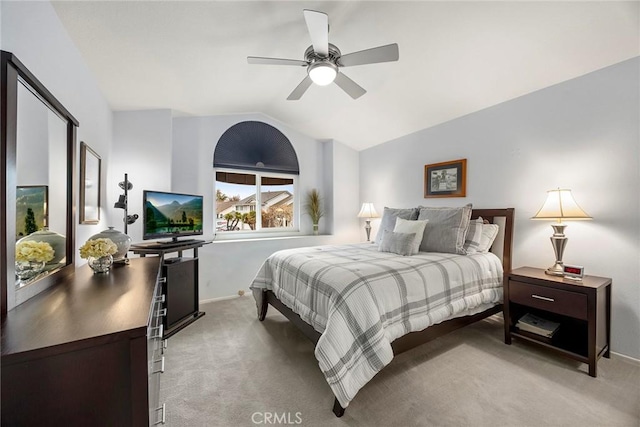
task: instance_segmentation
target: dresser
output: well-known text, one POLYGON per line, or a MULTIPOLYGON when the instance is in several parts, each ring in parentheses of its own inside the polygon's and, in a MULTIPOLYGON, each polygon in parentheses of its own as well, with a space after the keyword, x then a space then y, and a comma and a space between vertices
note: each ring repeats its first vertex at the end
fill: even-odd
POLYGON ((144 426, 164 423, 165 408, 159 401, 160 376, 164 369, 162 330, 163 302, 159 258, 130 259, 130 265, 114 265, 109 274, 94 274, 86 265, 78 268, 59 285, 29 300, 10 311, 2 322, 1 353, 1 426, 78 425, 89 426, 144 426))

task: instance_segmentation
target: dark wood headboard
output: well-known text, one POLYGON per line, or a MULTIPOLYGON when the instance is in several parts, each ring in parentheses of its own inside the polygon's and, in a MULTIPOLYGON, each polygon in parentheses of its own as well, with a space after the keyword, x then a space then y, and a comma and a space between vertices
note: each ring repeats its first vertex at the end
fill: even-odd
POLYGON ((514 223, 514 208, 506 208, 504 209, 473 209, 472 214, 472 219, 476 219, 480 217, 490 222, 499 224, 501 229, 497 236, 493 246, 492 251, 501 258, 503 265, 504 272, 507 273, 511 271, 512 267, 512 258, 514 223), (500 241, 502 243, 500 252, 500 241))

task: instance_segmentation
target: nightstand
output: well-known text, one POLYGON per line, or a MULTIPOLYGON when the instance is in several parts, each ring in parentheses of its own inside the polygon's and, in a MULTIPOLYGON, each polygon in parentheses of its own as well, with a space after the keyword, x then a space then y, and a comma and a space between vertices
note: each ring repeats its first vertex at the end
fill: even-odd
POLYGON ((612 279, 603 277, 586 276, 580 281, 545 274, 545 270, 531 267, 524 267, 513 270, 507 274, 504 286, 504 309, 505 343, 510 344, 513 337, 535 343, 572 359, 589 364, 589 376, 597 377, 597 360, 602 356, 610 358, 611 291, 612 279), (551 338, 519 329, 516 325, 519 319, 527 313, 561 324, 551 338))

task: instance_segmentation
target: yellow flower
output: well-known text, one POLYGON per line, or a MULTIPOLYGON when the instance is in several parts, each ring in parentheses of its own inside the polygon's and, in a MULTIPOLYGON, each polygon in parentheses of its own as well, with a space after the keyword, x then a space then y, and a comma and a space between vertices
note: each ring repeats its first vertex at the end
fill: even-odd
POLYGON ((50 262, 54 257, 55 252, 49 243, 40 241, 39 242, 33 241, 24 241, 16 244, 16 261, 21 262, 27 262, 31 261, 42 262, 50 262))
POLYGON ((111 240, 107 238, 99 238, 95 239, 89 240, 79 249, 81 258, 86 258, 90 257, 97 258, 115 254, 117 251, 117 247, 115 243, 111 240))

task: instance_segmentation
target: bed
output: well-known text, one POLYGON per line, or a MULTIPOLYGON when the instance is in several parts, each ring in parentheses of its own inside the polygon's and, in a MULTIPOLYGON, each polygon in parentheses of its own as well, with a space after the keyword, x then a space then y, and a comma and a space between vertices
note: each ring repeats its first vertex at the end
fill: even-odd
POLYGON ((333 413, 340 418, 359 390, 398 354, 452 331, 502 311, 502 283, 504 275, 511 270, 511 257, 514 209, 474 209, 471 214, 472 219, 482 217, 487 222, 498 224, 500 230, 490 252, 467 255, 433 252, 421 252, 412 256, 402 256, 377 250, 377 245, 366 243, 293 249, 276 252, 265 261, 251 286, 256 301, 259 320, 264 320, 269 305, 273 306, 297 326, 315 345, 315 354, 324 375, 335 396, 333 413))

